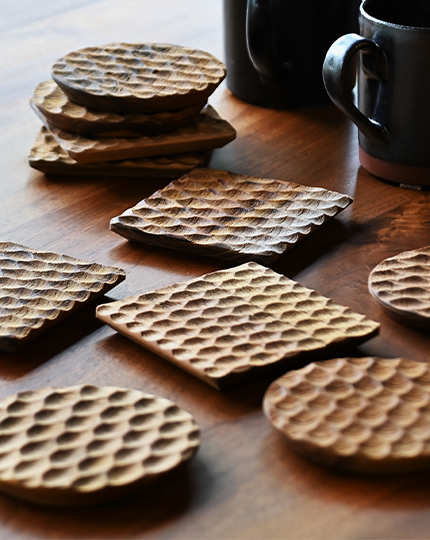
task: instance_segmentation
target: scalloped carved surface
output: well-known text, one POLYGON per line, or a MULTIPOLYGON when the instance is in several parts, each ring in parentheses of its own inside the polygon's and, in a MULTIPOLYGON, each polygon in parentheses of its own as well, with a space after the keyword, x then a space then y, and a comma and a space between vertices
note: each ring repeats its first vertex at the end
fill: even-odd
POLYGON ((216 387, 221 388, 273 371, 285 370, 304 355, 324 350, 333 345, 347 347, 364 341, 377 333, 380 325, 272 270, 252 262, 233 268, 210 273, 190 281, 179 283, 144 294, 98 306, 96 316, 122 334, 216 387))
POLYGON ((166 133, 180 128, 193 120, 205 105, 205 102, 175 111, 170 111, 148 114, 122 114, 111 112, 93 110, 70 101, 66 95, 52 79, 38 84, 30 101, 31 106, 38 116, 42 116, 51 124, 59 129, 76 133, 101 136, 124 137, 133 137, 166 133))
POLYGON ((401 358, 390 359, 367 357, 363 358, 342 358, 312 363, 299 370, 289 372, 271 384, 263 398, 263 407, 266 415, 271 422, 285 437, 288 444, 296 451, 312 459, 328 465, 351 470, 373 472, 399 472, 430 467, 430 369, 427 363, 401 358))
POLYGON ((45 121, 45 125, 49 128, 61 146, 72 158, 81 163, 104 162, 114 160, 121 160, 207 150, 222 147, 236 138, 236 131, 228 122, 220 117, 213 107, 207 105, 197 116, 195 120, 183 127, 170 133, 150 136, 144 136, 132 138, 106 137, 91 137, 69 132, 56 128, 45 121))
POLYGON ((90 47, 70 52, 55 62, 52 68, 52 77, 72 101, 101 110, 123 112, 147 112, 175 110, 206 101, 225 77, 226 71, 224 64, 210 53, 188 47, 162 43, 124 43, 118 42, 96 47, 90 47))
POLYGON ((374 268, 370 274, 368 283, 370 292, 386 311, 391 316, 400 322, 410 326, 426 329, 430 329, 430 245, 420 249, 403 252, 383 261, 374 268))
POLYGON ((208 156, 206 152, 197 152, 128 160, 98 163, 91 163, 85 164, 79 163, 68 155, 61 147, 48 128, 42 126, 29 153, 29 166, 48 174, 62 174, 67 175, 131 177, 148 178, 177 178, 194 168, 202 166, 206 163, 208 156))
POLYGON ((153 194, 111 221, 111 229, 126 238, 165 247, 243 262, 249 260, 269 264, 287 250, 349 205, 353 201, 349 196, 322 188, 311 187, 267 178, 257 178, 214 169, 198 168, 153 194))
POLYGON ((107 266, 56 253, 36 250, 10 242, 0 242, 0 349, 14 351, 45 330, 107 292, 125 279, 125 272, 121 269, 107 266))
POLYGON ((21 392, 0 401, 0 489, 21 498, 48 505, 83 505, 109 501, 140 489, 192 457, 198 449, 200 442, 199 429, 193 417, 170 400, 133 389, 87 385, 66 387, 51 387, 21 392))

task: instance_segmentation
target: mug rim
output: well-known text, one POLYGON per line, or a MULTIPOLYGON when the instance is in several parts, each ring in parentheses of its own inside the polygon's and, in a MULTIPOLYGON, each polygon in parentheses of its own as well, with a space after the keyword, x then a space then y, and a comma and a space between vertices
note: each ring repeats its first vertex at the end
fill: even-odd
POLYGON ((405 25, 390 22, 376 17, 372 15, 364 9, 370 4, 379 2, 382 0, 362 0, 359 8, 360 16, 364 17, 369 20, 373 22, 382 26, 395 28, 401 30, 408 31, 412 31, 424 33, 430 33, 430 27, 405 25))

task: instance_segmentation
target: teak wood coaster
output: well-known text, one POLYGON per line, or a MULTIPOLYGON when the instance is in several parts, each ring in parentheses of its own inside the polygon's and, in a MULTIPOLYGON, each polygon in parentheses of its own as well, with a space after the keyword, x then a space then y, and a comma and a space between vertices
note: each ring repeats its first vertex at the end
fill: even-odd
POLYGON ((287 250, 350 204, 352 200, 349 196, 321 188, 311 187, 269 178, 257 178, 214 169, 198 168, 185 175, 111 220, 111 229, 126 238, 150 244, 242 262, 249 260, 269 264, 287 250))
POLYGON ((51 387, 21 392, 0 401, 0 490, 21 498, 42 504, 55 505, 87 505, 110 501, 144 488, 194 455, 200 444, 199 430, 192 416, 167 399, 133 389, 112 387, 87 386, 51 387))
POLYGON ((423 248, 404 252, 383 261, 374 268, 370 274, 368 284, 370 292, 391 317, 406 325, 425 330, 430 329, 430 245, 423 248))
POLYGON ((179 45, 150 43, 125 43, 119 42, 97 47, 89 47, 68 53, 53 64, 51 72, 52 77, 71 100, 79 104, 104 111, 129 112, 158 112, 179 109, 206 101, 225 77, 226 69, 222 62, 207 52, 179 45))
POLYGON ((148 157, 206 150, 222 147, 236 138, 236 131, 228 122, 220 117, 213 107, 207 105, 197 116, 194 121, 182 128, 166 134, 129 138, 107 137, 88 137, 58 129, 46 122, 45 124, 53 134, 61 146, 72 158, 81 163, 105 162, 115 160, 122 160, 135 158, 148 157))
POLYGON ((123 300, 97 306, 96 316, 117 331, 217 388, 224 388, 251 378, 273 372, 285 372, 318 352, 326 352, 332 348, 354 346, 377 334, 380 325, 272 270, 252 262, 230 269, 210 273, 190 281, 176 284, 123 300))
POLYGON ((52 252, 35 250, 12 242, 0 242, 0 349, 14 351, 41 333, 83 307, 88 303, 101 296, 125 279, 125 272, 118 268, 103 265, 52 252))
POLYGON ((142 178, 177 178, 194 168, 204 166, 210 157, 210 152, 197 152, 128 160, 83 164, 77 162, 63 150, 48 128, 42 126, 29 153, 29 165, 33 168, 48 174, 87 176, 131 177, 142 178))
POLYGON ((99 111, 90 109, 70 101, 58 85, 52 80, 41 82, 37 87, 30 101, 30 105, 39 117, 47 120, 50 124, 59 129, 85 135, 120 137, 136 137, 144 135, 152 135, 170 132, 180 128, 192 121, 206 104, 205 102, 175 111, 171 111, 149 114, 120 114, 113 112, 99 111))
POLYGON ((299 370, 289 372, 272 383, 264 396, 263 405, 265 413, 275 427, 285 435, 287 444, 298 452, 314 460, 332 466, 351 470, 377 473, 398 472, 430 468, 430 369, 427 363, 400 358, 388 359, 367 357, 363 358, 342 358, 312 363, 299 370))

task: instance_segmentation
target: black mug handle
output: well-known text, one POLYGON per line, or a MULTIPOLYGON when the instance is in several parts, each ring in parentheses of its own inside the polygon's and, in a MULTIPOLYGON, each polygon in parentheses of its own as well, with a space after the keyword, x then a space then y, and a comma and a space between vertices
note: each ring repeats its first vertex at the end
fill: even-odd
POLYGON ((355 54, 361 50, 364 55, 370 55, 368 62, 362 63, 366 76, 382 82, 388 78, 388 66, 385 54, 377 43, 352 32, 341 37, 332 44, 327 53, 323 66, 323 79, 327 93, 336 106, 355 123, 359 130, 368 138, 384 142, 388 140, 387 129, 375 120, 367 117, 356 107, 351 97, 350 72, 351 62, 355 54))
POLYGON ((247 4, 246 21, 246 38, 248 53, 251 61, 255 69, 263 79, 269 82, 278 82, 284 79, 288 73, 290 67, 286 61, 281 63, 276 59, 275 41, 272 12, 272 0, 248 0, 247 4))

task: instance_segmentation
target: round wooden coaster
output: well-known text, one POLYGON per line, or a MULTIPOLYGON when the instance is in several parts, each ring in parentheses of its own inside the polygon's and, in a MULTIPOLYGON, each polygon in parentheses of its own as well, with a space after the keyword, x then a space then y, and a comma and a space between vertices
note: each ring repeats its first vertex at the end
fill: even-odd
POLYGON ((132 389, 85 385, 24 391, 0 401, 0 489, 18 497, 43 504, 56 505, 86 505, 112 500, 138 490, 193 456, 199 445, 199 430, 192 416, 167 399, 132 389))
POLYGON ((385 260, 376 266, 369 275, 368 286, 370 292, 391 317, 406 325, 423 329, 430 329, 430 246, 415 250, 406 251, 385 260))
POLYGON ((174 131, 192 122, 204 106, 205 102, 178 110, 155 113, 123 113, 107 112, 94 110, 70 101, 64 92, 53 80, 41 82, 35 89, 33 96, 30 101, 31 106, 39 117, 55 127, 69 132, 87 135, 95 135, 99 137, 139 137, 143 135, 157 135, 174 131))
POLYGON ((271 384, 264 397, 263 404, 265 413, 274 426, 285 435, 287 443, 296 451, 312 459, 329 465, 351 470, 377 473, 410 471, 430 468, 430 369, 428 364, 401 358, 389 359, 367 357, 363 358, 343 358, 312 363, 299 370, 289 372, 271 384))
POLYGON ((52 68, 52 77, 70 99, 79 104, 103 111, 128 112, 157 112, 174 110, 205 102, 225 77, 226 72, 224 64, 209 53, 187 47, 169 44, 145 43, 113 43, 98 47, 89 47, 71 52, 55 62, 52 68))

